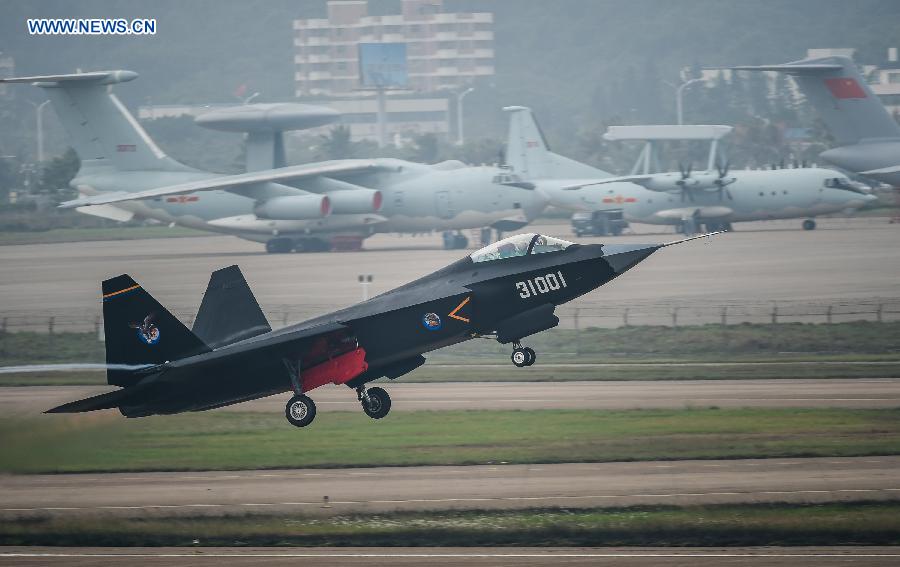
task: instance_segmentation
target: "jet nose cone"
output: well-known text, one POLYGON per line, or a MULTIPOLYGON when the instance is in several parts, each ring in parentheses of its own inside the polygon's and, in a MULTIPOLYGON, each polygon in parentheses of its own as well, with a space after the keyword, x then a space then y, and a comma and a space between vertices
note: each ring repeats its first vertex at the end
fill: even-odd
POLYGON ((642 261, 659 249, 659 245, 653 244, 632 244, 628 245, 603 245, 603 258, 617 274, 623 273, 642 261))

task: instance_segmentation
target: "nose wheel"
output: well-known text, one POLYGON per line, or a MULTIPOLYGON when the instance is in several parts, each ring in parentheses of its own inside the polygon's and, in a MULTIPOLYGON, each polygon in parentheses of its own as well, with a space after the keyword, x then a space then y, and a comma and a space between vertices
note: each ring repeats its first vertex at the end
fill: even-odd
POLYGON ((536 354, 534 350, 529 347, 522 347, 520 343, 516 342, 514 344, 514 349, 511 355, 511 360, 514 365, 519 368, 533 365, 536 360, 536 354))
POLYGON ((384 417, 389 413, 391 406, 391 400, 389 394, 383 389, 379 387, 366 388, 361 385, 357 390, 358 398, 362 406, 364 412, 370 417, 374 419, 380 419, 384 417))
POLYGON ((305 395, 301 394, 293 396, 287 403, 285 413, 287 420, 293 425, 297 427, 305 427, 311 424, 316 415, 316 406, 312 399, 305 395))

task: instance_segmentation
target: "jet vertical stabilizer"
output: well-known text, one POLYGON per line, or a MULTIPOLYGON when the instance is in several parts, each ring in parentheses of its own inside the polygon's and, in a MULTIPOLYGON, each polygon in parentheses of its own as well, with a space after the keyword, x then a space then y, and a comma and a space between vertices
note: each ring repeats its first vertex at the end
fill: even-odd
POLYGON ((135 79, 138 75, 132 71, 118 70, 84 73, 10 78, 0 80, 6 83, 31 83, 44 89, 67 133, 74 149, 86 168, 95 165, 111 165, 120 170, 194 171, 167 156, 153 141, 127 109, 110 90, 110 85, 135 79))
POLYGON ((609 173, 554 153, 550 151, 545 137, 530 108, 519 106, 510 106, 503 109, 510 114, 510 125, 505 153, 507 165, 511 166, 516 173, 528 180, 541 179, 571 179, 612 177, 609 173))
POLYGON ((890 115, 859 72, 854 62, 846 57, 833 56, 824 58, 802 60, 778 65, 746 66, 732 67, 736 70, 775 71, 791 75, 804 95, 820 114, 839 145, 851 145, 867 139, 888 138, 900 138, 900 128, 890 115))
POLYGON ((234 265, 213 272, 192 329, 200 339, 213 349, 221 347, 271 331, 272 330, 238 266, 234 265))
POLYGON ((147 367, 210 351, 209 347, 186 327, 128 275, 124 274, 102 282, 102 294, 108 384, 129 387, 141 378, 134 371, 147 367))

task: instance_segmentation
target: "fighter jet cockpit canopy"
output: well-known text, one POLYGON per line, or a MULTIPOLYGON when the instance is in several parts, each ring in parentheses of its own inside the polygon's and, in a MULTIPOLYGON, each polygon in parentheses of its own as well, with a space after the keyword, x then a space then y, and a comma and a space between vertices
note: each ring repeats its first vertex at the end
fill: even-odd
POLYGON ((487 246, 471 254, 470 257, 473 263, 479 263, 534 254, 557 252, 564 250, 575 243, 553 237, 532 233, 526 233, 509 237, 487 246))

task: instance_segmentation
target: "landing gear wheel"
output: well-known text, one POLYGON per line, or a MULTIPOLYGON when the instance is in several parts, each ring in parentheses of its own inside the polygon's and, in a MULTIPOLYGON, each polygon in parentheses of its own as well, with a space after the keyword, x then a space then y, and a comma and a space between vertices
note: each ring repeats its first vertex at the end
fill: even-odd
POLYGON ((294 247, 294 242, 289 238, 275 238, 267 241, 265 245, 267 253, 290 253, 294 247))
POLYGON ((802 226, 803 230, 814 230, 816 227, 816 223, 813 219, 808 219, 803 221, 802 226))
POLYGON ((373 387, 366 390, 366 395, 362 401, 362 406, 365 413, 370 417, 374 419, 380 419, 384 417, 389 413, 391 406, 391 400, 389 395, 384 389, 377 387, 373 387))
POLYGON ((517 367, 521 368, 530 365, 528 364, 531 359, 525 348, 518 348, 514 349, 511 355, 511 360, 513 364, 517 367))
POLYGON ((526 362, 526 366, 531 366, 535 363, 536 359, 536 354, 534 350, 529 347, 524 347, 523 349, 528 356, 528 361, 526 362))
POLYGON ((314 419, 316 415, 316 406, 312 399, 305 395, 301 394, 293 396, 287 403, 285 413, 287 420, 293 425, 297 427, 304 427, 309 425, 314 419))

